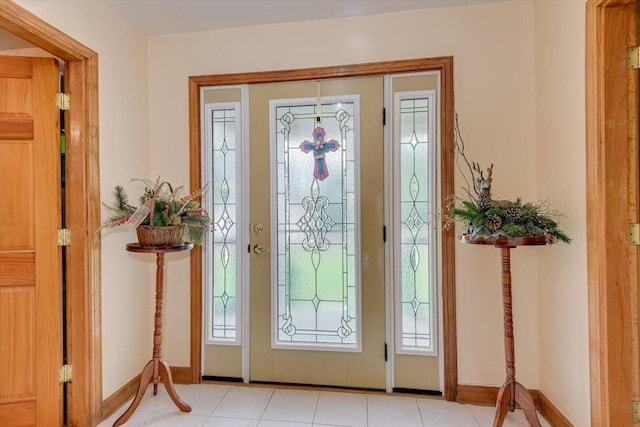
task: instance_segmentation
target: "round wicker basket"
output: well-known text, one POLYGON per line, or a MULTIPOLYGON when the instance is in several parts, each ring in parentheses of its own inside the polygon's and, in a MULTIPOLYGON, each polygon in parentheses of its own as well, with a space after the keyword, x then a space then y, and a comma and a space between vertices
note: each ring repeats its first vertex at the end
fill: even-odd
POLYGON ((178 246, 184 243, 183 233, 184 229, 184 225, 176 225, 160 227, 141 225, 136 228, 139 246, 178 246))

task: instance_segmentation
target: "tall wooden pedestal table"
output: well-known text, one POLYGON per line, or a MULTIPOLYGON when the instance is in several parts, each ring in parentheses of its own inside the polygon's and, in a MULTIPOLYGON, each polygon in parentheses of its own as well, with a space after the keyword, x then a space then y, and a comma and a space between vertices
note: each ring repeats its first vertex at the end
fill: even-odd
POLYGON ((529 391, 522 385, 516 381, 513 324, 513 316, 510 263, 510 250, 519 246, 525 246, 548 245, 556 242, 553 237, 522 237, 514 238, 500 237, 496 238, 474 237, 463 235, 460 241, 469 244, 492 245, 500 249, 501 253, 503 300, 504 326, 504 342, 506 369, 506 380, 499 390, 496 403, 496 411, 492 427, 501 427, 508 411, 513 412, 517 404, 521 407, 530 426, 541 427, 537 415, 534 401, 529 391))
POLYGON ((193 249, 193 244, 189 243, 177 246, 141 246, 136 243, 126 244, 126 250, 132 252, 156 254, 156 278, 155 321, 152 359, 145 366, 142 372, 137 394, 129 407, 114 423, 113 427, 124 424, 131 416, 137 408, 141 401, 149 384, 153 382, 153 394, 157 395, 157 388, 159 381, 163 383, 169 396, 179 409, 184 412, 191 412, 191 407, 179 398, 175 389, 169 365, 161 359, 162 351, 163 300, 164 264, 164 253, 177 252, 193 249))

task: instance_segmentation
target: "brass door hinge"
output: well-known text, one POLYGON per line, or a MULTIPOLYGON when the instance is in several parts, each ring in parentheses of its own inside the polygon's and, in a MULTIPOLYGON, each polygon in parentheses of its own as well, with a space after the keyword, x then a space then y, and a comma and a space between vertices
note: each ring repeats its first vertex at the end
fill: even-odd
POLYGON ((56 104, 57 108, 64 111, 69 110, 70 106, 70 95, 71 94, 67 93, 58 92, 57 94, 56 92, 56 104))
POLYGON ((69 229, 58 229, 57 232, 57 242, 58 246, 69 246, 71 243, 71 230, 69 229))
POLYGON ((639 69, 640 67, 640 47, 628 47, 627 52, 627 69, 639 69))
POLYGON ((64 364, 59 370, 59 381, 60 383, 64 383, 71 382, 73 378, 73 366, 69 364, 64 364))
POLYGON ((632 423, 635 424, 640 424, 640 401, 632 401, 632 423))

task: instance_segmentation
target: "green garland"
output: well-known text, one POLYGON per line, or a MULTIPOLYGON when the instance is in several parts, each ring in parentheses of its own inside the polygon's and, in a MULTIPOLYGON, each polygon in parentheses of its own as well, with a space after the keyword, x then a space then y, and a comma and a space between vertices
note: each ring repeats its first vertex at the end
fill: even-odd
POLYGON ((464 222, 467 226, 467 233, 473 236, 490 236, 495 237, 502 236, 511 237, 538 236, 554 236, 559 242, 570 243, 571 239, 568 235, 558 228, 557 218, 562 216, 555 211, 551 211, 545 203, 523 203, 519 198, 514 201, 493 201, 485 211, 481 210, 476 203, 469 201, 461 201, 461 206, 451 208, 451 215, 454 220, 464 222))

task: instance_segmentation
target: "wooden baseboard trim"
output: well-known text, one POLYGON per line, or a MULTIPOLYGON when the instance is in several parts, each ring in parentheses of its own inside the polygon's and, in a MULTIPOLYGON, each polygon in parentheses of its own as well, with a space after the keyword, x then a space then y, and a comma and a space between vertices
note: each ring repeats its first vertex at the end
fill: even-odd
POLYGON ((173 382, 176 384, 191 384, 192 382, 191 376, 192 372, 190 367, 183 367, 171 366, 170 368, 172 376, 173 382))
POLYGON ((545 393, 539 392, 539 408, 544 417, 552 426, 557 427, 575 427, 564 415, 544 394, 545 393))
MULTIPOLYGON (((495 406, 499 387, 468 385, 458 385, 457 394, 457 403, 485 406, 495 406)), ((538 390, 529 390, 532 396, 536 408, 549 423, 555 427, 575 427, 562 413, 543 393, 538 390)))
POLYGON ((458 385, 457 390, 457 402, 463 404, 468 404, 486 406, 495 406, 499 388, 495 387, 470 385, 458 385))
MULTIPOLYGON (((468 385, 458 385, 457 394, 457 403, 485 406, 495 406, 499 387, 468 385)), ((540 409, 539 398, 539 390, 528 390, 531 394, 537 409, 540 409)))
MULTIPOLYGON (((141 375, 139 374, 125 384, 102 402, 102 420, 106 419, 121 407, 125 403, 135 395, 139 386, 141 375)), ((176 384, 191 384, 191 367, 178 367, 170 366, 173 382, 176 384)))
POLYGON ((133 378, 115 392, 102 401, 102 421, 111 415, 125 403, 134 396, 140 383, 141 376, 140 374, 133 378))

